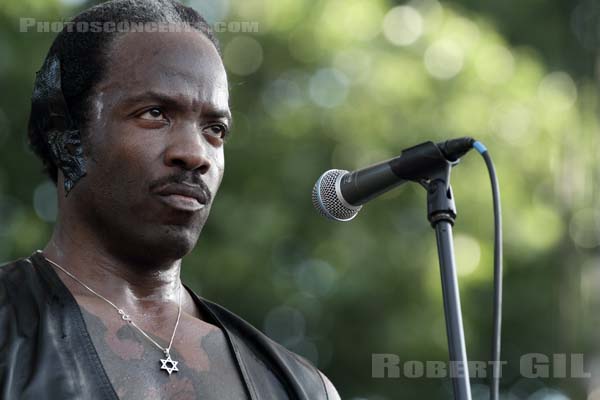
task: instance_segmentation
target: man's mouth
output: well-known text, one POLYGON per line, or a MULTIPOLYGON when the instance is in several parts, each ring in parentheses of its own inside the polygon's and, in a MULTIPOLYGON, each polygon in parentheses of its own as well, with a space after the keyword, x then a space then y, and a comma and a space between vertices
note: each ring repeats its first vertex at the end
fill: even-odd
POLYGON ((160 195, 159 198, 166 204, 174 208, 185 211, 190 211, 194 212, 199 210, 205 207, 205 204, 200 203, 197 199, 190 197, 182 195, 174 194, 168 195, 160 195))
POLYGON ((162 202, 174 208, 185 211, 195 212, 205 207, 208 201, 209 195, 204 190, 202 186, 183 184, 168 184, 154 191, 162 202))

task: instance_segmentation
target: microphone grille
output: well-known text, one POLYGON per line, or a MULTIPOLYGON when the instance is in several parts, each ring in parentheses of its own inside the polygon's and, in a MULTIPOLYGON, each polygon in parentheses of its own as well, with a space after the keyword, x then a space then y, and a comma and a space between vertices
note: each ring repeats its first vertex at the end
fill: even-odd
POLYGON ((312 199, 313 205, 319 213, 321 215, 327 218, 339 221, 348 221, 354 218, 362 206, 356 207, 346 203, 343 199, 339 190, 339 182, 344 175, 349 171, 334 169, 327 171, 320 176, 315 185, 312 192, 312 199))

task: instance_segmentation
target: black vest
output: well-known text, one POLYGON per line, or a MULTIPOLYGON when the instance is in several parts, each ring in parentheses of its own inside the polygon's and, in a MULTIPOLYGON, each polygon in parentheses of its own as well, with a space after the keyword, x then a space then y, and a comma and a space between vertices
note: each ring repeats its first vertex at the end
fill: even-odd
MULTIPOLYGON (((76 300, 41 254, 35 253, 30 257, 0 267, 0 399, 57 399, 116 400, 118 397, 110 382, 86 328, 84 320, 76 300)), ((223 307, 200 298, 188 288, 204 315, 210 316, 210 322, 220 327, 227 338, 236 360, 250 399, 255 400, 327 400, 327 394, 323 381, 317 369, 300 357, 274 342, 248 323, 223 307)))

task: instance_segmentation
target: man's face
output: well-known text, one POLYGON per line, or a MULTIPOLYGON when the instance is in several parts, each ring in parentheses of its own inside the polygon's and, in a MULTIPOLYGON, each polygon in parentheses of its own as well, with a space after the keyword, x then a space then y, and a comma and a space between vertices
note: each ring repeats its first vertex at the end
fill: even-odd
POLYGON ((193 248, 208 216, 212 202, 222 179, 224 167, 223 139, 229 128, 228 88, 225 70, 214 45, 198 31, 186 32, 129 33, 116 39, 108 56, 108 66, 103 80, 97 85, 92 100, 89 129, 84 140, 84 149, 87 159, 87 174, 75 187, 66 201, 75 207, 85 223, 98 233, 109 250, 131 257, 142 258, 158 254, 163 257, 181 258, 193 248))

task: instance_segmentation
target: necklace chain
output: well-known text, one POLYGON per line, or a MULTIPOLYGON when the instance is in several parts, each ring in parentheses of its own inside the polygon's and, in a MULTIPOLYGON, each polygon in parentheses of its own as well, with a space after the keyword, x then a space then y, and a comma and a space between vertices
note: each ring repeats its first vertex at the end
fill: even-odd
POLYGON ((62 271, 89 291, 109 304, 116 309, 121 318, 126 321, 135 328, 156 346, 168 356, 170 352, 176 331, 180 320, 181 312, 181 283, 179 286, 178 295, 179 299, 178 314, 174 329, 168 347, 164 348, 161 346, 135 323, 125 311, 117 306, 112 302, 91 288, 76 277, 71 273, 61 266, 53 261, 45 257, 40 250, 40 254, 50 263, 62 271))

